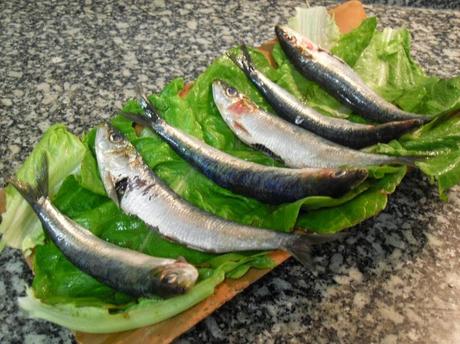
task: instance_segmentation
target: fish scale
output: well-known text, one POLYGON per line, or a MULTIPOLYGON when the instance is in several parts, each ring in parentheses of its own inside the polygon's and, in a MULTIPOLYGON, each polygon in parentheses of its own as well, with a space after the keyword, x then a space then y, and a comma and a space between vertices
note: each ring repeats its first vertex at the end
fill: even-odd
POLYGON ((329 52, 317 46, 306 38, 288 27, 275 26, 275 32, 282 48, 290 60, 303 76, 316 82, 330 94, 349 107, 356 113, 365 118, 378 122, 401 121, 415 119, 423 122, 427 122, 432 119, 425 115, 416 114, 404 111, 382 98, 368 86, 364 82, 356 72, 343 61, 329 52))
POLYGON ((404 133, 421 125, 424 121, 420 119, 411 119, 403 121, 395 121, 377 125, 354 123, 344 119, 327 116, 321 114, 314 109, 301 102, 286 90, 276 84, 254 67, 248 50, 243 44, 242 49, 243 53, 240 57, 235 54, 228 54, 232 60, 246 75, 252 82, 279 116, 322 137, 339 144, 354 148, 360 148, 372 145, 381 142, 387 142, 402 135, 404 133))
MULTIPOLYGON (((292 169, 262 165, 238 158, 217 149, 192 136, 166 123, 144 96, 140 102, 145 113, 139 115, 124 113, 123 115, 129 119, 150 128, 172 147, 178 154, 215 183, 238 194, 245 195, 270 204, 278 204, 295 201, 308 196, 316 195, 338 197, 362 182, 367 176, 367 171, 363 169, 318 169, 312 168, 292 169)), ((186 181, 185 177, 179 182, 183 185, 186 181)), ((234 110, 239 112, 237 103, 234 110)))
POLYGON ((381 154, 372 154, 349 148, 336 144, 286 121, 259 108, 248 98, 221 80, 215 80, 212 87, 214 100, 223 119, 237 136, 244 142, 252 146, 261 145, 283 160, 287 166, 295 168, 311 167, 320 168, 337 168, 346 166, 359 167, 387 164, 406 164, 413 165, 413 159, 405 157, 394 157, 381 154), (238 111, 235 111, 235 104, 237 104, 238 111))
POLYGON ((112 199, 125 213, 137 216, 154 230, 169 239, 201 251, 219 253, 245 251, 253 251, 278 249, 287 250, 302 263, 308 265, 310 260, 310 250, 312 245, 340 238, 341 234, 323 236, 319 235, 313 235, 286 233, 244 225, 218 217, 196 207, 178 195, 161 180, 144 162, 142 158, 131 143, 125 139, 123 135, 108 125, 102 125, 97 130, 95 144, 95 150, 101 178, 107 193, 112 199), (116 190, 116 185, 122 181, 127 184, 127 188, 116 190))
POLYGON ((44 157, 41 162, 37 187, 13 179, 12 184, 25 198, 33 208, 48 235, 67 259, 82 271, 93 277, 97 280, 119 291, 135 296, 149 296, 156 295, 169 296, 183 293, 193 286, 198 277, 198 272, 195 267, 185 262, 172 259, 154 257, 109 243, 97 237, 92 233, 58 211, 47 196, 48 174, 47 161, 44 157))
POLYGON ((144 173, 133 181, 133 185, 121 196, 120 206, 125 212, 136 215, 164 236, 191 247, 210 252, 224 252, 254 250, 268 250, 280 248, 290 236, 267 230, 261 230, 220 219, 192 206, 183 199, 179 197, 152 173, 144 173), (138 187, 139 181, 148 186, 138 187))

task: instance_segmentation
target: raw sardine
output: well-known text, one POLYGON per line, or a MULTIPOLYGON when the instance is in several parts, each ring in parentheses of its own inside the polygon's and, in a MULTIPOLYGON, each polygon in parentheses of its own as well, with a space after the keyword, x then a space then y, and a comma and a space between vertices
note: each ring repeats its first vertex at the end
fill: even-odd
POLYGON ((236 135, 244 142, 256 148, 260 149, 280 158, 287 166, 298 168, 306 167, 327 168, 335 168, 347 166, 356 167, 362 167, 371 165, 392 164, 408 164, 413 165, 413 159, 402 157, 393 157, 384 155, 367 153, 338 145, 264 111, 235 89, 222 81, 216 80, 212 86, 214 100, 222 117, 236 135))
POLYGON ((219 185, 234 192, 254 198, 272 204, 291 202, 312 195, 338 196, 346 192, 360 183, 367 177, 367 169, 317 169, 313 168, 293 169, 266 166, 237 158, 206 144, 202 141, 178 129, 171 126, 161 119, 156 111, 146 98, 142 97, 140 102, 144 112, 143 116, 126 113, 121 114, 129 119, 152 129, 163 139, 181 156, 209 178, 219 185))
POLYGON ((252 227, 223 219, 199 209, 186 201, 167 186, 145 163, 132 144, 125 139, 122 134, 107 125, 98 127, 95 146, 97 159, 102 180, 107 192, 125 213, 135 215, 162 235, 172 240, 201 251, 221 253, 227 252, 280 249, 289 251, 300 261, 306 265, 309 261, 309 254, 311 245, 322 241, 335 239, 337 236, 328 236, 293 234, 283 233, 271 230, 252 227))
POLYGON ((314 109, 301 102, 291 94, 268 78, 262 73, 256 69, 251 60, 248 49, 243 44, 242 48, 243 54, 239 56, 228 54, 233 61, 248 77, 262 94, 278 115, 290 122, 300 126, 324 138, 342 145, 354 148, 361 148, 375 144, 379 142, 387 142, 400 136, 404 133, 417 127, 425 122, 421 119, 411 119, 403 121, 395 121, 377 125, 370 125, 351 122, 347 120, 322 115, 314 109))
POLYGON ((45 231, 67 259, 82 271, 90 275, 99 281, 117 290, 137 297, 144 296, 150 296, 155 294, 167 296, 183 293, 195 284, 198 277, 198 273, 195 267, 181 260, 158 258, 114 245, 99 238, 61 213, 53 206, 48 197, 48 171, 46 158, 43 156, 36 187, 18 180, 12 180, 11 184, 18 190, 31 206, 40 220, 45 231))
POLYGON ((333 96, 349 107, 355 112, 365 118, 378 122, 386 122, 413 119, 423 120, 425 122, 430 120, 429 116, 410 113, 402 110, 382 98, 378 95, 368 86, 364 82, 354 70, 343 61, 329 52, 316 45, 307 38, 287 27, 276 26, 275 31, 282 48, 290 60, 305 77, 316 82, 333 96))

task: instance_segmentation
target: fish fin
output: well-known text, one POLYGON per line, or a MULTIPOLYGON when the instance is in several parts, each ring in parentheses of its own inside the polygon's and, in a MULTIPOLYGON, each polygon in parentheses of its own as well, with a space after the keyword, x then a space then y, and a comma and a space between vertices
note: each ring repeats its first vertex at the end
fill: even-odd
MULTIPOLYGON (((328 49, 318 46, 318 51, 324 52, 330 55, 333 55, 328 49)), ((337 59, 344 63, 346 63, 343 60, 338 57, 337 58, 337 59)))
POLYGON ((139 98, 139 104, 141 107, 143 111, 143 115, 144 117, 149 119, 151 123, 149 124, 158 122, 161 118, 158 113, 158 112, 154 106, 149 100, 145 94, 141 85, 139 83, 136 87, 136 92, 139 98))
POLYGON ((304 235, 299 235, 299 237, 286 247, 286 250, 298 261, 305 267, 310 270, 314 269, 312 256, 311 255, 311 243, 306 239, 304 235))
POLYGON ((186 260, 185 257, 182 256, 178 256, 176 259, 176 261, 186 263, 188 262, 186 260))
POLYGON ((47 197, 49 184, 48 179, 48 162, 46 154, 42 154, 39 160, 39 164, 36 170, 37 177, 35 185, 19 180, 15 178, 10 179, 9 182, 28 202, 32 204, 37 202, 41 197, 47 197))
POLYGON ((395 157, 394 159, 394 163, 397 164, 401 164, 406 165, 412 167, 417 167, 416 163, 419 162, 421 162, 430 157, 428 156, 402 156, 398 157, 395 157))
POLYGON ((242 53, 242 62, 245 67, 249 72, 253 72, 255 68, 251 58, 250 53, 248 48, 245 44, 241 44, 240 49, 241 47, 242 53))
POLYGON ((318 46, 318 50, 319 52, 323 52, 331 56, 343 64, 348 66, 348 64, 341 58, 336 55, 335 55, 329 50, 325 48, 318 46))
POLYGON ((143 84, 137 83, 135 87, 135 91, 136 95, 140 97, 144 97, 145 93, 144 89, 142 85, 143 84))
POLYGON ((280 156, 276 154, 264 145, 259 143, 254 143, 256 144, 251 144, 250 146, 257 150, 258 150, 264 153, 270 157, 281 162, 283 162, 283 160, 280 156))
POLYGON ((118 113, 127 119, 131 121, 141 125, 145 127, 150 127, 152 123, 150 117, 146 116, 143 114, 138 114, 130 112, 126 112, 121 110, 118 113))
POLYGON ((294 239, 288 243, 285 248, 291 255, 303 265, 311 270, 313 267, 313 261, 311 255, 311 248, 315 245, 319 245, 333 241, 341 239, 349 235, 346 233, 341 233, 337 233, 328 235, 310 234, 312 235, 305 234, 301 234, 295 235, 294 239))
POLYGON ((254 67, 247 47, 244 43, 240 45, 240 49, 242 50, 242 55, 238 55, 234 53, 227 53, 227 55, 232 61, 234 63, 243 71, 246 73, 251 73, 254 71, 254 67))

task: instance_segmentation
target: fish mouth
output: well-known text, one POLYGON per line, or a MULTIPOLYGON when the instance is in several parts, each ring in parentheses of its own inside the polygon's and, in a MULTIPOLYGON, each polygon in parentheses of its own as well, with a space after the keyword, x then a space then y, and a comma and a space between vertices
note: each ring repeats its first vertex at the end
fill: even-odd
MULTIPOLYGON (((191 288, 194 285, 198 278, 199 274, 196 268, 192 265, 184 261, 177 261, 161 268, 158 276, 165 288, 178 291, 180 292, 184 292, 191 288)), ((153 271, 154 275, 158 273, 158 271, 153 271)))
MULTIPOLYGON (((226 91, 230 86, 225 82, 221 80, 215 80, 212 84, 212 91, 214 102, 218 109, 221 115, 226 121, 231 120, 228 109, 234 104, 237 99, 228 95, 228 91, 226 91)), ((232 89, 236 91, 233 87, 232 89)))
POLYGON ((250 135, 243 122, 243 117, 248 114, 255 112, 258 108, 248 100, 245 96, 241 94, 235 89, 222 80, 217 80, 213 82, 213 95, 215 103, 222 117, 229 127, 246 137, 250 135))
POLYGON ((286 26, 276 25, 275 28, 275 32, 278 39, 283 40, 289 42, 293 45, 297 43, 297 35, 298 35, 295 31, 291 29, 286 26))
POLYGON ((127 170, 123 168, 121 161, 131 161, 130 156, 131 152, 124 136, 116 129, 107 123, 102 123, 97 127, 95 143, 95 150, 99 173, 107 195, 119 206, 120 197, 120 193, 126 189, 126 184, 128 175, 127 170))
POLYGON ((366 180, 368 176, 368 171, 365 169, 351 168, 353 169, 340 169, 333 173, 333 177, 334 179, 339 180, 346 181, 346 184, 349 184, 349 188, 351 189, 357 186, 366 180))
POLYGON ((303 51, 317 51, 318 47, 310 40, 294 30, 286 26, 277 25, 275 28, 275 32, 278 38, 281 42, 283 41, 293 46, 294 47, 303 51))

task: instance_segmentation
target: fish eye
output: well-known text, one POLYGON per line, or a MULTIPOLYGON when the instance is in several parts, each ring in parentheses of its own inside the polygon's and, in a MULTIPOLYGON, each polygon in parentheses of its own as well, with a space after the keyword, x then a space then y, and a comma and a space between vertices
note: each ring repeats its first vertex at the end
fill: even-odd
POLYGON ((115 131, 111 133, 110 134, 109 138, 111 142, 118 143, 122 141, 123 140, 123 136, 118 132, 115 131))
POLYGON ((346 175, 347 173, 347 171, 345 170, 338 170, 340 171, 336 171, 334 175, 336 177, 342 177, 346 175))
POLYGON ((230 86, 226 88, 226 94, 230 97, 236 97, 238 93, 236 89, 230 86))
POLYGON ((164 281, 169 284, 171 284, 175 283, 178 277, 179 276, 175 273, 171 273, 169 274, 164 277, 164 281))

